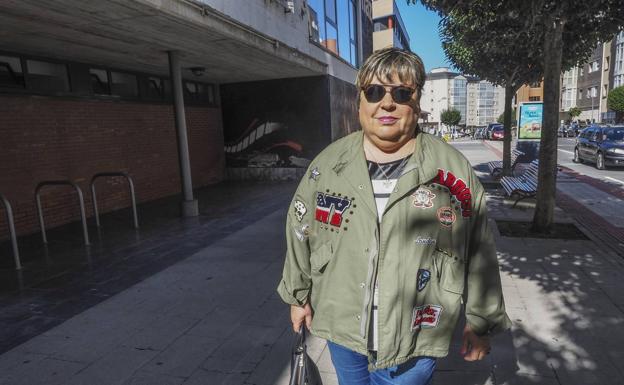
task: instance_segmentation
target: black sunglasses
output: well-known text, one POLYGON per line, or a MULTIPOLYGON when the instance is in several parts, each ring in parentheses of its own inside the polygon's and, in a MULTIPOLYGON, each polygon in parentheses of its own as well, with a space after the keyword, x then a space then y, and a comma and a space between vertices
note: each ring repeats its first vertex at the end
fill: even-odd
POLYGON ((382 100, 387 92, 385 87, 390 87, 390 92, 391 96, 395 103, 404 104, 408 103, 411 99, 416 89, 405 86, 385 86, 377 84, 372 84, 362 88, 366 100, 370 103, 376 103, 382 100))

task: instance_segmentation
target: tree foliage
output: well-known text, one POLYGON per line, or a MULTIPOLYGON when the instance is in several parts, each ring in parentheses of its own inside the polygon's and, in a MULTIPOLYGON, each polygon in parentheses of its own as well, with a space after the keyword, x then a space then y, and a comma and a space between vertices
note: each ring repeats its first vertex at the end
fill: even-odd
MULTIPOLYGON (((472 35, 462 41, 462 45, 481 47, 485 45, 489 54, 499 57, 506 53, 513 54, 513 50, 519 45, 528 49, 528 59, 533 65, 542 67, 544 78, 544 119, 540 144, 537 202, 533 222, 533 230, 547 233, 553 224, 556 189, 557 157, 557 139, 556 134, 558 123, 561 72, 579 63, 585 63, 598 43, 609 40, 624 26, 624 0, 565 0, 561 1, 547 0, 420 0, 425 6, 438 12, 443 17, 483 16, 481 25, 475 27, 484 33, 476 38, 472 35)), ((472 61, 487 60, 484 55, 475 50, 472 61)), ((406 0, 410 3, 416 3, 416 0, 406 0)))
POLYGON ((447 126, 454 126, 458 125, 462 118, 461 113, 459 110, 451 108, 446 110, 442 111, 441 116, 441 122, 447 126))
POLYGON ((624 85, 619 87, 615 88, 609 92, 608 99, 608 108, 616 112, 616 123, 623 123, 624 111, 624 85))
MULTIPOLYGON (((497 119, 497 123, 504 124, 504 119, 505 113, 501 113, 497 119)), ((516 115, 516 108, 513 108, 511 114, 512 120, 516 115)))
POLYGON ((579 116, 582 112, 582 110, 578 107, 574 106, 576 107, 571 107, 568 112, 571 118, 572 119, 573 119, 579 116))
POLYGON ((619 87, 615 88, 609 92, 608 97, 608 107, 612 110, 620 113, 624 113, 624 85, 619 87))

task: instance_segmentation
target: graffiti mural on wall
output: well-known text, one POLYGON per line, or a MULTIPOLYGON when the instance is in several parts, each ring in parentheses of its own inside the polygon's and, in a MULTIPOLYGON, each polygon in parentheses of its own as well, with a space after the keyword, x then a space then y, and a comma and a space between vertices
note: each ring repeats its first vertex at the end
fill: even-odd
POLYGON ((330 76, 284 79, 221 85, 221 102, 223 114, 226 162, 228 167, 307 167, 312 159, 332 141, 358 129, 357 111, 355 103, 356 93, 354 85, 330 76))
POLYGON ((327 76, 305 78, 283 79, 221 85, 221 102, 223 113, 226 162, 228 167, 306 167, 314 156, 331 141, 331 128, 327 76))

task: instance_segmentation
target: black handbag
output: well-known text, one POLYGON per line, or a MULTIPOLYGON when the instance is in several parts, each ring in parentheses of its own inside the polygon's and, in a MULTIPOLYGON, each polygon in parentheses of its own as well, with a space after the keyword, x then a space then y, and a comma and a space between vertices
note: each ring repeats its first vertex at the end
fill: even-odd
POLYGON ((300 332, 296 333, 295 343, 294 343, 291 360, 291 373, 289 385, 322 385, 322 382, 318 368, 311 358, 307 355, 306 336, 306 329, 303 325, 300 332))

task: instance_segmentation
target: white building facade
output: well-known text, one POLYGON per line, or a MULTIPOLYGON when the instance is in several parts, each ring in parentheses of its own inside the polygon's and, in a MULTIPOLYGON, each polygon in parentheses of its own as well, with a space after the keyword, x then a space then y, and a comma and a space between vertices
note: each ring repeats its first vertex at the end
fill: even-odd
POLYGON ((423 111, 429 112, 428 126, 433 127, 441 125, 441 112, 447 109, 452 108, 459 110, 462 117, 460 125, 467 127, 480 126, 495 122, 504 110, 504 88, 494 85, 490 82, 473 77, 458 74, 445 67, 433 69, 428 73, 421 99, 421 107, 423 111))

